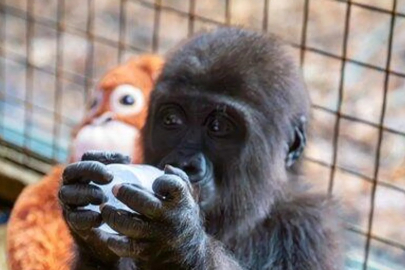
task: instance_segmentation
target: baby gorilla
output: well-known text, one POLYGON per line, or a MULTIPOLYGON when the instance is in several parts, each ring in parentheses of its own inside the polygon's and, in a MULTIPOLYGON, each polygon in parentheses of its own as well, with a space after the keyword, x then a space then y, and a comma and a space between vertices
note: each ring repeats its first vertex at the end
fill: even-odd
POLYGON ((276 37, 238 28, 221 28, 213 32, 200 34, 192 38, 170 56, 152 94, 147 121, 143 131, 144 157, 145 163, 164 168, 166 173, 155 181, 152 193, 136 185, 125 184, 115 188, 116 197, 139 214, 130 213, 105 204, 100 214, 76 209, 89 203, 100 204, 105 200, 99 189, 86 184, 91 180, 103 183, 112 180, 105 166, 94 159, 109 163, 125 158, 114 155, 93 154, 85 156, 86 160, 69 166, 65 171, 60 197, 66 219, 76 240, 79 254, 74 264, 74 269, 204 269, 241 269, 320 270, 341 269, 338 240, 339 226, 334 214, 335 204, 326 196, 309 194, 298 175, 300 167, 299 157, 305 145, 305 128, 309 113, 309 99, 297 67, 283 49, 284 45, 276 37), (96 228, 102 220, 120 234, 106 235, 96 228))

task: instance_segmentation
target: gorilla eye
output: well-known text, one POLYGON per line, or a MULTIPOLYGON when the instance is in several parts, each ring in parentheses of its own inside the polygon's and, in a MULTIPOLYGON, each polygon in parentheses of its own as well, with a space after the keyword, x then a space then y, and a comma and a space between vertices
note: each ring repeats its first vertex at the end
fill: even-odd
POLYGON ((126 95, 124 96, 120 99, 120 103, 124 105, 133 105, 135 102, 135 100, 133 96, 131 95, 126 95))
POLYGON ((182 125, 183 123, 182 119, 176 114, 175 113, 171 113, 166 115, 165 115, 163 119, 163 124, 167 127, 174 127, 182 125))
POLYGON ((208 129, 211 134, 217 137, 224 137, 228 135, 233 132, 234 128, 233 124, 227 119, 223 117, 215 117, 208 125, 208 129))
POLYGON ((170 130, 182 128, 186 123, 186 118, 184 110, 179 105, 175 104, 168 104, 164 105, 159 109, 157 121, 158 120, 162 128, 170 130))

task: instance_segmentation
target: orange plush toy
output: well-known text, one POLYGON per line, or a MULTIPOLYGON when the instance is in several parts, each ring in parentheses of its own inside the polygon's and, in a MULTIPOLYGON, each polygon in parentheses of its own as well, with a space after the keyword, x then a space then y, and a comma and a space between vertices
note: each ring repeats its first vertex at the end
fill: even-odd
MULTIPOLYGON (((134 162, 141 162, 142 152, 139 143, 139 132, 145 121, 149 96, 156 78, 163 65, 163 61, 160 57, 153 55, 143 55, 109 71, 99 83, 94 101, 86 118, 73 133, 74 138, 70 162, 79 161, 82 154, 89 150, 114 150, 131 156, 134 162)), ((7 241, 8 260, 11 270, 67 270, 73 253, 73 243, 59 207, 57 195, 63 166, 56 166, 42 181, 25 189, 16 202, 8 224, 7 241)))

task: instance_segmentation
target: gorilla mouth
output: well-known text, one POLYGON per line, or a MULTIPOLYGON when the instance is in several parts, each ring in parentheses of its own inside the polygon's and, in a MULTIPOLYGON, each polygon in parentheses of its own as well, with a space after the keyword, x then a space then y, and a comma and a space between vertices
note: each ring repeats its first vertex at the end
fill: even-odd
POLYGON ((178 163, 174 162, 168 162, 166 158, 163 158, 160 163, 159 162, 158 168, 163 170, 166 165, 170 165, 177 168, 181 169, 186 173, 189 178, 190 183, 194 185, 194 184, 203 185, 210 182, 214 180, 214 176, 213 169, 212 165, 208 162, 204 164, 200 164, 199 166, 179 165, 178 163))
POLYGON ((206 183, 211 182, 213 179, 213 174, 209 171, 208 170, 205 174, 201 175, 186 174, 189 176, 189 181, 190 179, 191 184, 197 184, 202 185, 206 183))

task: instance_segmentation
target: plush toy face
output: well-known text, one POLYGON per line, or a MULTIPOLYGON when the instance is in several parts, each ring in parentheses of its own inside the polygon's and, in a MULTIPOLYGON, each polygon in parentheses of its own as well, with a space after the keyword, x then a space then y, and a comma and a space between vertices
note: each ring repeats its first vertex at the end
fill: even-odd
POLYGON ((160 57, 152 55, 145 55, 133 59, 121 66, 116 67, 106 74, 97 87, 95 95, 86 118, 77 129, 73 133, 74 138, 71 159, 72 162, 80 160, 84 152, 91 150, 97 150, 114 151, 131 156, 134 160, 139 159, 141 150, 138 146, 138 139, 147 114, 147 106, 154 81, 161 69, 163 61, 160 57))

